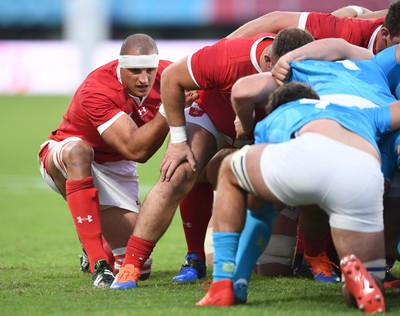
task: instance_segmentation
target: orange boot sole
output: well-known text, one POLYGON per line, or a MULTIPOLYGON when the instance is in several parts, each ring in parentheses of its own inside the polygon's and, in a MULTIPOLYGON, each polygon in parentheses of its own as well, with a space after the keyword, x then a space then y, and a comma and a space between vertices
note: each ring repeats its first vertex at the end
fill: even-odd
POLYGON ((372 314, 377 313, 384 313, 385 311, 384 295, 381 289, 359 259, 354 255, 347 255, 342 258, 340 264, 340 268, 342 272, 342 277, 344 278, 343 293, 345 299, 348 305, 352 306, 354 302, 359 310, 363 312, 372 314))
POLYGON ((213 281, 210 288, 209 288, 208 292, 200 301, 195 304, 198 306, 229 306, 234 305, 233 283, 231 279, 227 280, 213 281))

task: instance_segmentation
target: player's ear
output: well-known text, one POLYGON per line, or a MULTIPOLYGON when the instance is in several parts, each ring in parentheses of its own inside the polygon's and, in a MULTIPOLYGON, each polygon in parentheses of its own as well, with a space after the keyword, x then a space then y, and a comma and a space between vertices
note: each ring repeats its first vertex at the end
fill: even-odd
POLYGON ((383 26, 380 31, 382 39, 386 42, 388 37, 390 37, 390 34, 387 28, 383 26))
POLYGON ((271 70, 273 66, 272 63, 272 59, 270 54, 269 53, 265 53, 267 54, 264 54, 264 60, 268 68, 268 72, 269 71, 271 70))

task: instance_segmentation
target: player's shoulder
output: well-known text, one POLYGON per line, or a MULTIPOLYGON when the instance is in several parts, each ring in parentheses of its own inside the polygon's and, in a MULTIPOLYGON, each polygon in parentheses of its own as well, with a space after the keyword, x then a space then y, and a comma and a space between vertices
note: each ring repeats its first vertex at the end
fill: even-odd
POLYGON ((89 74, 78 89, 76 93, 80 98, 82 100, 87 98, 91 99, 96 98, 115 98, 123 89, 122 85, 118 79, 117 74, 117 69, 118 61, 114 60, 96 69, 89 74))

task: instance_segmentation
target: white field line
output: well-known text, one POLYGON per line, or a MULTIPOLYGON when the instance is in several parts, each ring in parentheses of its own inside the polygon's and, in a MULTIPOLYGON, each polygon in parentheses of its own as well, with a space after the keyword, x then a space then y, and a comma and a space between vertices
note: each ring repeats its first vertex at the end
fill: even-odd
MULTIPOLYGON (((53 194, 54 192, 45 182, 41 176, 34 176, 12 175, 0 175, 0 192, 6 193, 17 194, 24 194, 28 190, 48 191, 49 193, 53 194)), ((144 183, 140 183, 139 187, 141 196, 145 196, 151 189, 152 185, 144 183)))

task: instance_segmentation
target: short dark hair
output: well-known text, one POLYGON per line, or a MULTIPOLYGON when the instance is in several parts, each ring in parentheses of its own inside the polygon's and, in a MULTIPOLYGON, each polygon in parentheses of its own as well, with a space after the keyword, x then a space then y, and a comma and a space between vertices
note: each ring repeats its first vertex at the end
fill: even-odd
POLYGON ((320 100, 319 96, 315 90, 310 86, 304 83, 300 82, 290 82, 279 87, 269 96, 267 104, 265 109, 267 114, 269 114, 281 105, 289 102, 297 100, 302 98, 315 99, 320 100))
POLYGON ((392 38, 400 35, 400 2, 396 1, 398 2, 395 2, 390 5, 384 21, 383 23, 383 27, 386 27, 389 33, 389 36, 392 38))
POLYGON ((158 54, 158 49, 156 43, 154 39, 148 35, 143 33, 137 33, 129 36, 125 39, 121 47, 120 51, 120 55, 126 55, 137 54, 139 55, 158 54))
POLYGON ((313 36, 308 31, 298 28, 287 28, 279 31, 270 47, 270 55, 278 59, 278 58, 295 49, 314 41, 313 36))

